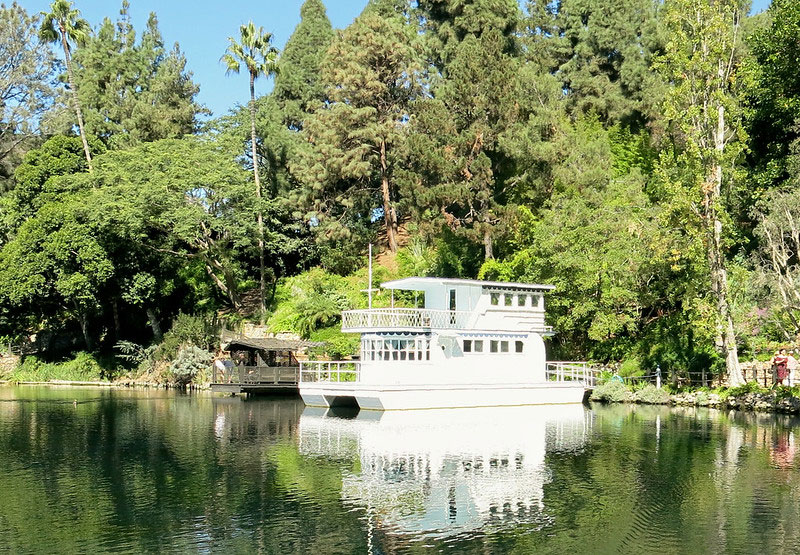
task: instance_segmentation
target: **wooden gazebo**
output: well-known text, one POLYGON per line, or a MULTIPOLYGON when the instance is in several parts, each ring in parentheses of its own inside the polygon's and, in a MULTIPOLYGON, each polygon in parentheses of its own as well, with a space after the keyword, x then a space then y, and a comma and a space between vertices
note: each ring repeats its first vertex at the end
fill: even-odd
POLYGON ((308 341, 274 338, 234 338, 223 344, 223 348, 230 353, 230 359, 214 365, 214 374, 211 386, 213 392, 239 393, 262 392, 296 391, 299 380, 299 365, 296 353, 322 344, 308 341))

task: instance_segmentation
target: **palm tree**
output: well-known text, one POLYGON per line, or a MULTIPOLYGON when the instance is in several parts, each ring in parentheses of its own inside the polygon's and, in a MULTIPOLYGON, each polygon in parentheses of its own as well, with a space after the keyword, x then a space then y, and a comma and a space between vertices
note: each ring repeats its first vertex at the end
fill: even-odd
POLYGON ((77 117, 80 134, 89 170, 92 171, 92 159, 84 128, 83 116, 77 94, 70 55, 70 42, 74 43, 79 46, 83 46, 88 39, 91 32, 91 28, 88 22, 80 17, 80 11, 73 8, 73 2, 66 0, 54 0, 50 5, 50 12, 40 12, 44 17, 40 27, 39 36, 41 40, 52 43, 61 42, 64 53, 68 76, 69 85, 77 117))
POLYGON ((265 277, 264 232, 263 215, 260 203, 261 195, 261 190, 256 142, 256 127, 255 80, 260 76, 271 76, 277 74, 278 50, 271 45, 272 34, 264 31, 263 27, 256 28, 251 20, 247 25, 240 25, 240 42, 236 41, 233 37, 229 37, 229 45, 221 60, 227 67, 227 73, 233 72, 238 74, 242 63, 246 66, 250 79, 250 92, 251 148, 256 194, 259 204, 257 215, 258 221, 258 234, 260 274, 260 306, 262 324, 266 311, 265 294, 266 288, 265 277))

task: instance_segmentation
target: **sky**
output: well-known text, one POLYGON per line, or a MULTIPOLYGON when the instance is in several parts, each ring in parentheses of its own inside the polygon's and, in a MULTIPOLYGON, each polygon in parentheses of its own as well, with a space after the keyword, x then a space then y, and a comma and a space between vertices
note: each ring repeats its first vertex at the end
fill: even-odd
MULTIPOLYGON (((300 20, 300 10, 303 0, 194 0, 130 0, 130 13, 134 27, 138 34, 145 28, 150 11, 157 14, 160 30, 168 49, 177 41, 187 60, 187 67, 193 74, 193 80, 201 86, 198 100, 212 110, 214 116, 224 115, 238 103, 245 104, 249 99, 249 81, 246 73, 226 75, 226 70, 219 60, 226 50, 229 35, 238 39, 240 25, 251 20, 273 34, 273 44, 282 49, 300 20)), ((122 0, 74 0, 75 6, 96 30, 104 18, 117 19, 122 0)), ((332 26, 343 29, 358 16, 368 0, 323 0, 332 26)), ((47 10, 51 0, 17 0, 30 14, 47 10)), ((261 95, 271 90, 271 82, 261 78, 256 83, 256 94, 261 95)))
MULTIPOLYGON (((188 69, 193 72, 193 80, 200 85, 199 101, 213 111, 214 116, 224 115, 237 104, 245 104, 249 99, 248 79, 246 74, 226 76, 224 67, 219 61, 228 45, 227 36, 238 37, 240 25, 250 20, 273 34, 273 44, 282 49, 300 19, 300 10, 303 0, 194 0, 130 0, 130 12, 134 27, 139 33, 144 29, 150 12, 156 12, 161 32, 168 48, 178 42, 187 59, 188 69)), ((95 30, 106 16, 116 21, 122 0, 75 0, 75 4, 95 30)), ((367 0, 323 0, 334 28, 343 28, 350 24, 366 5, 367 0)), ((47 10, 51 0, 17 0, 30 14, 47 10)), ((269 92, 272 83, 262 78, 255 83, 257 96, 269 92)), ((752 13, 761 12, 769 6, 770 0, 753 0, 752 13)))

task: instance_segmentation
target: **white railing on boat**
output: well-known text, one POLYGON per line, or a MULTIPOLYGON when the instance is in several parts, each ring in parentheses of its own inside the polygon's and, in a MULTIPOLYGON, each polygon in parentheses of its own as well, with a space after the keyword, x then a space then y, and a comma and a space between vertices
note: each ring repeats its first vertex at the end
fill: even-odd
POLYGON ((464 311, 439 310, 411 308, 382 308, 378 309, 347 310, 342 313, 342 331, 372 328, 389 329, 396 328, 449 329, 466 328, 470 312, 464 311))
POLYGON ((599 371, 591 366, 588 362, 578 361, 552 361, 546 363, 545 376, 548 381, 565 382, 579 382, 588 387, 593 387, 596 385, 599 371))
POLYGON ((300 383, 329 383, 356 382, 360 381, 360 361, 300 361, 300 369, 299 371, 300 383))

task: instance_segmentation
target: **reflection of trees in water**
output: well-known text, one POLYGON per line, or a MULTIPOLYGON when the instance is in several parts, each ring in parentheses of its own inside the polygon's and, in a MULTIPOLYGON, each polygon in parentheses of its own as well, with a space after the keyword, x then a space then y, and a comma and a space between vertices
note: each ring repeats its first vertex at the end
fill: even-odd
MULTIPOLYGON (((342 498, 367 486, 362 456, 352 456, 352 446, 339 442, 339 456, 316 456, 301 452, 299 422, 302 404, 295 400, 247 400, 151 391, 87 389, 1 388, 0 393, 0 464, 5 472, 0 500, 0 536, 9 551, 95 551, 123 545, 132 551, 209 549, 278 552, 365 552, 369 528, 373 545, 384 552, 413 551, 421 544, 414 530, 399 535, 393 514, 360 507, 342 498)), ((384 459, 379 482, 397 484, 383 495, 396 495, 409 518, 435 495, 444 525, 466 522, 468 498, 480 523, 456 536, 427 538, 425 544, 463 552, 532 551, 564 552, 653 551, 689 551, 705 548, 727 552, 800 551, 800 475, 793 452, 798 419, 782 415, 618 405, 596 408, 582 444, 569 443, 572 427, 585 424, 560 422, 545 429, 546 450, 537 460, 521 450, 481 454, 468 444, 464 449, 475 457, 447 456, 437 459, 384 459), (511 483, 524 498, 541 502, 518 505, 501 486, 511 483), (529 460, 542 474, 526 474, 529 460), (537 484, 531 476, 538 476, 538 495, 524 489, 537 484), (506 495, 508 503, 492 501, 506 495)))
POLYGON ((313 488, 320 484, 319 476, 333 472, 320 465, 313 469, 304 467, 299 457, 285 455, 296 451, 293 438, 301 404, 295 399, 255 402, 151 391, 126 391, 70 390, 65 404, 63 392, 43 400, 40 392, 30 389, 16 406, 0 402, 0 463, 6 472, 0 510, 0 532, 11 549, 77 551, 120 545, 134 551, 159 549, 194 550, 199 546, 207 548, 282 551, 317 545, 327 535, 329 545, 345 546, 346 551, 358 550, 362 543, 358 517, 341 511, 336 488, 335 507, 321 493, 321 502, 308 501, 291 488, 314 470, 313 488), (215 429, 221 414, 225 423, 222 429, 215 429))

